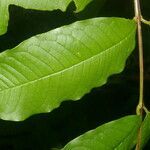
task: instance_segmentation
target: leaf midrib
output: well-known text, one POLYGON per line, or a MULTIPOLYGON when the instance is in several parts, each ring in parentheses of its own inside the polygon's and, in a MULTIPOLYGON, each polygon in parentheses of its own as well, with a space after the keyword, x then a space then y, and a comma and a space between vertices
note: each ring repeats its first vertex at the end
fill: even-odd
POLYGON ((83 63, 84 62, 88 61, 94 58, 95 57, 96 57, 103 54, 104 53, 117 46, 121 43, 128 39, 134 32, 134 26, 129 33, 129 35, 120 40, 120 41, 112 46, 101 52, 97 54, 92 56, 93 57, 90 57, 80 62, 69 67, 64 69, 52 74, 44 76, 34 80, 21 84, 8 88, 4 88, 6 89, 0 91, 0 93, 4 92, 4 91, 19 87, 25 86, 25 85, 34 83, 34 82, 42 80, 56 75, 60 73, 64 72, 70 69, 83 63))

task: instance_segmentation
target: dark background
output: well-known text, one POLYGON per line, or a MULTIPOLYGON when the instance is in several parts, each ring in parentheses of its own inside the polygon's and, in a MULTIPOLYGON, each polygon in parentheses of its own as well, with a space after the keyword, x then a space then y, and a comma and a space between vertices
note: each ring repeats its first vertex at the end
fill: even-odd
MULTIPOLYGON (((108 83, 102 87, 93 89, 90 94, 85 95, 81 100, 76 102, 70 101, 63 102, 59 108, 49 113, 45 114, 35 115, 22 122, 13 122, 0 120, 0 150, 49 150, 53 148, 62 148, 67 142, 89 130, 95 128, 104 123, 122 117, 126 115, 135 114, 135 109, 138 102, 138 82, 139 78, 138 73, 138 51, 137 47, 129 58, 125 69, 121 74, 110 77, 108 83)), ((50 12, 46 11, 42 12, 43 11, 26 10, 20 7, 10 6, 10 18, 8 32, 4 35, 0 36, 0 51, 6 50, 15 46, 24 40, 34 35, 45 32, 60 26, 71 23, 78 20, 100 16, 133 18, 134 14, 133 5, 133 0, 108 0, 100 2, 99 0, 94 0, 84 11, 78 14, 73 14, 74 5, 73 3, 69 6, 67 12, 56 11, 50 12)), ((143 25, 144 54, 145 70, 145 89, 144 95, 146 107, 150 109, 150 59, 150 27, 143 25)), ((150 19, 150 0, 144 0, 142 3, 142 8, 143 16, 150 19)), ((148 143, 145 149, 150 150, 150 144, 148 143)))

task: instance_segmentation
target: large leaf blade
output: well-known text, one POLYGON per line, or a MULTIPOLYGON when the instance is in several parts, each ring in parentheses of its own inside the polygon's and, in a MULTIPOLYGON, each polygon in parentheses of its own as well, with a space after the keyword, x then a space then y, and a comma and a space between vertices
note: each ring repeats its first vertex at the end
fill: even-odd
POLYGON ((81 98, 84 94, 89 92, 92 88, 100 86, 104 84, 110 75, 121 72, 125 65, 125 61, 134 48, 135 42, 135 35, 136 25, 134 21, 130 20, 115 18, 95 18, 74 23, 74 24, 62 27, 40 35, 30 38, 11 50, 8 50, 0 54, 0 78, 1 76, 0 85, 0 118, 7 120, 22 120, 33 114, 45 112, 49 112, 60 105, 61 102, 68 99, 77 100, 81 98))
POLYGON ((139 128, 141 123, 141 120, 139 116, 132 115, 134 116, 127 116, 123 118, 107 123, 93 130, 89 131, 73 140, 66 145, 63 149, 64 150, 114 150, 112 149, 119 150, 129 150, 133 148, 135 146, 139 128))
POLYGON ((59 9, 63 11, 65 11, 69 4, 73 1, 75 4, 77 9, 75 10, 78 12, 83 10, 87 4, 88 4, 93 0, 18 0, 0 0, 0 35, 5 33, 7 30, 8 23, 9 17, 9 13, 8 9, 9 5, 14 5, 23 7, 27 9, 44 10, 52 11, 53 10, 59 9))

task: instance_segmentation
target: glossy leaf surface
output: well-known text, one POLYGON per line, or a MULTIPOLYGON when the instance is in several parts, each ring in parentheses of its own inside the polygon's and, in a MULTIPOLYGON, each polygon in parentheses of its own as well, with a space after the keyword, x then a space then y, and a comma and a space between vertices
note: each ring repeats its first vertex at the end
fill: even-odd
POLYGON ((45 112, 49 112, 60 105, 61 102, 65 100, 78 100, 85 94, 89 92, 92 88, 100 86, 106 83, 108 77, 113 74, 121 72, 125 65, 126 60, 134 48, 135 44, 135 35, 136 25, 134 21, 125 19, 115 18, 95 18, 74 23, 51 31, 31 38, 23 42, 15 48, 6 51, 0 54, 0 118, 7 120, 17 120, 15 121, 23 120, 34 114, 45 112))
POLYGON ((128 116, 123 118, 122 118, 105 124, 93 130, 89 131, 86 133, 73 140, 64 147, 63 150, 129 150, 133 148, 135 146, 138 132, 139 127, 141 122, 140 117, 136 116, 128 116))

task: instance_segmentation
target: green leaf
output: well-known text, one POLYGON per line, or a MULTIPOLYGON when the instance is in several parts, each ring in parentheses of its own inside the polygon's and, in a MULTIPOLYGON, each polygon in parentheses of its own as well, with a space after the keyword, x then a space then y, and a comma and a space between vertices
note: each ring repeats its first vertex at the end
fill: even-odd
POLYGON ((85 6, 91 2, 93 0, 74 0, 75 4, 77 8, 77 11, 76 12, 82 11, 85 7, 85 6))
POLYGON ((86 18, 89 19, 87 18, 92 18, 96 16, 98 16, 98 15, 100 11, 103 7, 106 1, 107 0, 93 0, 84 10, 79 13, 76 13, 75 16, 81 20, 86 18))
POLYGON ((141 139, 142 139, 141 143, 140 146, 141 144, 141 149, 144 147, 150 138, 150 113, 147 113, 145 118, 142 124, 142 130, 141 128, 142 135, 141 139))
POLYGON ((51 31, 31 38, 23 42, 15 48, 6 51, 0 54, 0 118, 7 120, 21 120, 25 119, 33 114, 52 111, 55 108, 59 106, 62 101, 71 99, 72 100, 78 100, 85 94, 89 92, 92 88, 100 86, 106 83, 107 78, 111 75, 122 71, 125 65, 126 60, 134 48, 135 44, 135 37, 136 23, 132 20, 116 18, 96 18, 77 22, 51 31))
POLYGON ((65 11, 68 5, 73 1, 75 3, 76 7, 76 12, 82 11, 85 7, 88 4, 93 0, 0 0, 0 35, 4 34, 7 30, 8 23, 9 17, 9 13, 8 9, 9 5, 15 5, 23 7, 27 9, 44 10, 52 11, 53 10, 59 9, 63 11, 65 11))
POLYGON ((133 148, 135 146, 138 132, 139 126, 140 128, 141 120, 139 116, 132 115, 134 116, 127 116, 118 120, 113 121, 105 124, 101 126, 82 135, 68 143, 63 149, 64 150, 129 150, 133 148))

